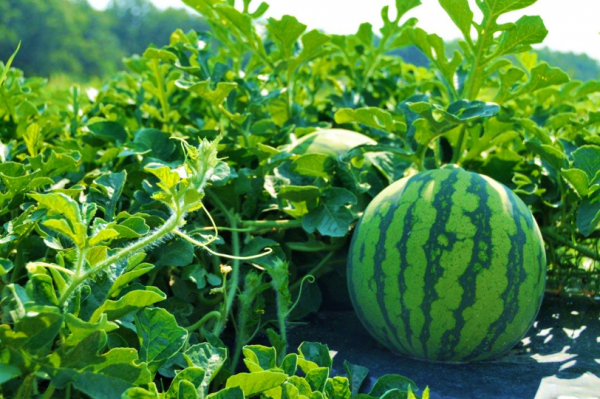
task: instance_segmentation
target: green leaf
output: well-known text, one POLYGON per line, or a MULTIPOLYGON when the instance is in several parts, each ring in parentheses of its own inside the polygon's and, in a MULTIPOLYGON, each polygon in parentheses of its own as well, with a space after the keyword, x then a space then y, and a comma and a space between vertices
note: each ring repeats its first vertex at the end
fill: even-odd
POLYGON ((20 40, 18 45, 16 49, 12 55, 11 55, 6 63, 2 72, 0 75, 0 85, 1 87, 7 75, 12 63, 18 52, 21 46, 21 42, 20 40))
POLYGON ((348 399, 352 396, 350 388, 348 378, 336 376, 327 380, 325 389, 327 394, 327 397, 331 399, 348 399))
POLYGON ((470 8, 467 0, 439 0, 440 4, 452 20, 462 33, 465 38, 471 38, 471 30, 473 19, 473 13, 470 8))
POLYGON ((356 196, 351 192, 345 189, 336 187, 332 187, 323 193, 321 204, 304 216, 302 223, 303 229, 309 233, 317 231, 323 235, 334 237, 342 237, 346 235, 351 225, 355 219, 355 217, 351 210, 346 206, 349 204, 356 204, 356 196))
POLYGON ((302 175, 327 178, 335 165, 335 163, 331 157, 324 154, 313 153, 302 155, 292 162, 289 170, 302 175))
POLYGON ((578 195, 582 198, 588 195, 589 185, 589 180, 588 176, 585 172, 580 169, 573 168, 571 169, 563 169, 561 172, 563 176, 568 183, 574 188, 578 195))
POLYGON ((145 307, 164 300, 166 299, 166 295, 156 287, 145 287, 145 290, 138 290, 130 291, 116 301, 106 300, 99 308, 95 310, 90 318, 89 322, 96 323, 100 320, 103 313, 107 315, 109 320, 116 320, 145 307))
POLYGON ((176 81, 176 85, 183 90, 189 91, 205 99, 216 106, 220 106, 223 102, 232 91, 236 89, 237 84, 232 82, 219 82, 214 90, 212 89, 210 80, 200 82, 193 84, 189 82, 178 80, 180 81, 176 81))
POLYGON ((206 342, 200 344, 194 345, 187 349, 183 355, 189 365, 202 368, 205 372, 204 378, 201 385, 202 393, 207 394, 208 392, 209 384, 219 372, 227 359, 227 349, 223 348, 213 347, 210 343, 206 342))
POLYGON ((324 392, 327 380, 329 376, 330 370, 328 367, 319 367, 311 369, 307 374, 305 378, 308 383, 313 391, 324 392))
POLYGON ((31 301, 25 289, 19 285, 15 284, 9 284, 2 289, 2 300, 0 303, 2 306, 2 311, 4 315, 9 315, 12 322, 16 323, 20 320, 26 317, 26 311, 25 304, 31 301))
POLYGON ((159 394, 153 382, 151 385, 151 389, 149 390, 139 387, 134 387, 130 388, 126 391, 125 391, 121 397, 121 399, 159 399, 159 394))
POLYGON ((268 370, 276 368, 277 364, 276 365, 277 354, 275 348, 258 345, 248 345, 243 347, 243 353, 245 358, 244 361, 251 372, 258 371, 268 370))
POLYGON ((359 27, 357 34, 356 32, 356 37, 366 46, 369 48, 373 46, 374 40, 374 36, 372 28, 372 25, 369 23, 362 23, 359 27))
POLYGON ((214 9, 223 17, 231 23, 234 27, 238 29, 247 40, 252 40, 254 31, 252 24, 252 21, 249 15, 242 13, 235 8, 231 6, 219 6, 214 9))
POLYGON ((299 356, 302 358, 315 363, 316 364, 321 367, 326 367, 330 369, 332 368, 333 363, 328 346, 317 342, 303 342, 298 349, 299 356))
POLYGON ((89 199, 93 199, 95 203, 99 204, 103 207, 104 215, 104 219, 110 222, 115 216, 117 204, 120 198, 126 181, 127 175, 126 171, 116 173, 114 172, 108 172, 94 181, 94 185, 90 186, 90 192, 89 199))
POLYGON ((314 186, 301 186, 287 185, 282 187, 277 194, 278 198, 285 199, 294 202, 298 202, 314 200, 320 196, 320 191, 318 187, 314 186))
POLYGON ((265 371, 258 371, 260 372, 248 373, 240 373, 229 377, 226 383, 226 388, 238 387, 241 388, 246 397, 252 396, 279 386, 287 380, 288 376, 281 372, 265 371))
POLYGON ((149 59, 154 59, 163 61, 169 63, 173 63, 177 61, 177 56, 173 53, 169 51, 150 47, 151 48, 147 48, 143 54, 143 57, 149 59))
POLYGON ((230 388, 225 388, 217 392, 211 394, 206 397, 208 399, 245 399, 244 393, 240 387, 232 387, 230 388))
POLYGON ((127 141, 128 137, 127 133, 123 127, 119 123, 110 121, 106 121, 102 122, 97 122, 87 126, 92 135, 99 138, 118 143, 123 143, 127 141))
POLYGON ((449 105, 445 112, 442 110, 444 118, 457 123, 471 121, 480 118, 488 118, 497 115, 501 108, 496 104, 488 102, 459 100, 449 105))
POLYGON ((58 313, 39 313, 32 316, 28 315, 20 319, 14 326, 13 331, 9 330, 7 325, 2 325, 0 329, 0 341, 3 345, 36 353, 52 346, 54 340, 58 334, 64 320, 62 315, 58 313))
POLYGON ((190 398, 197 397, 196 387, 200 387, 204 378, 205 372, 201 367, 189 367, 177 373, 170 386, 165 396, 165 399, 172 399, 185 398, 189 397, 190 392, 194 392, 190 398), (182 396, 182 387, 184 392, 188 391, 187 384, 180 384, 188 382, 191 386, 191 390, 184 396, 182 396))
POLYGON ((302 50, 294 62, 290 62, 290 69, 294 70, 302 64, 324 54, 329 51, 325 45, 330 42, 330 37, 327 35, 317 30, 312 30, 302 36, 302 50))
POLYGON ((178 386, 179 388, 177 394, 177 399, 194 399, 199 398, 197 391, 195 387, 192 382, 185 380, 183 380, 179 382, 178 386))
POLYGON ((352 123, 358 123, 366 126, 391 132, 402 132, 406 131, 406 124, 391 115, 390 113, 379 108, 371 107, 364 107, 366 108, 352 109, 341 109, 334 114, 335 122, 339 124, 352 123))
POLYGON ((286 382, 285 384, 289 384, 295 386, 298 390, 300 395, 307 396, 305 397, 310 397, 312 390, 309 384, 306 380, 307 379, 297 376, 291 376, 286 382))
POLYGON ((396 0, 395 2, 397 13, 396 19, 399 21, 407 12, 416 7, 422 4, 420 0, 396 0))
POLYGON ((588 197, 583 198, 579 206, 576 219, 576 223, 579 230, 585 237, 590 236, 596 230, 600 229, 600 192, 596 191, 592 198, 588 197))
POLYGON ((80 246, 84 243, 87 233, 86 225, 84 225, 79 205, 69 197, 61 193, 51 193, 47 194, 30 194, 30 197, 37 201, 40 208, 44 208, 48 210, 48 216, 60 215, 65 217, 69 224, 63 224, 64 229, 59 229, 58 225, 50 224, 49 227, 53 228, 71 238, 74 242, 80 246))
POLYGON ((600 146, 592 145, 583 145, 573 152, 572 155, 574 162, 574 167, 583 170, 587 175, 590 182, 596 175, 600 170, 600 146))
POLYGON ((559 68, 550 67, 547 63, 544 62, 535 67, 531 71, 531 75, 529 81, 525 84, 517 91, 516 95, 520 96, 521 95, 529 94, 541 89, 570 82, 569 76, 559 68))
POLYGON ((16 377, 17 377, 21 376, 21 372, 19 368, 14 365, 2 363, 0 363, 0 384, 2 384, 16 377))
POLYGON ((35 274, 30 277, 27 286, 31 293, 30 295, 37 305, 50 306, 58 306, 58 300, 51 275, 43 274, 35 274))
POLYGON ((194 259, 194 247, 192 244, 185 240, 177 238, 170 241, 165 244, 161 245, 158 249, 153 252, 158 261, 154 262, 156 267, 166 266, 181 267, 186 266, 192 263, 194 259))
POLYGON ((568 167, 568 158, 564 153, 550 145, 544 144, 540 144, 537 142, 532 141, 528 141, 524 144, 532 151, 537 154, 545 161, 552 165, 555 169, 560 170, 568 167))
POLYGON ((103 314, 97 323, 86 322, 68 313, 65 316, 65 322, 71 333, 68 338, 69 344, 74 344, 84 339, 96 331, 103 331, 107 333, 111 331, 115 330, 119 327, 116 323, 108 321, 107 315, 103 314))
POLYGON ((385 395, 388 390, 397 389, 402 392, 407 392, 410 388, 414 391, 419 390, 415 383, 411 380, 405 377, 399 375, 393 374, 389 374, 383 376, 379 378, 369 393, 370 396, 377 398, 379 398, 385 395))
POLYGON ((7 274, 7 273, 13 269, 13 262, 8 259, 2 258, 0 258, 0 277, 1 277, 7 274))
POLYGON ((32 157, 37 155, 37 147, 41 144, 39 140, 43 140, 40 134, 41 132, 40 126, 35 122, 28 127, 23 136, 23 139, 26 145, 27 149, 29 153, 32 157))
POLYGON ((108 228, 106 228, 101 230, 95 235, 88 240, 88 245, 91 246, 95 246, 102 243, 103 242, 119 236, 119 234, 116 230, 108 228))
POLYGON ((183 328, 178 326, 175 317, 166 310, 161 308, 146 308, 135 316, 136 324, 136 328, 140 342, 140 359, 148 363, 148 367, 151 372, 155 372, 182 348, 185 343, 187 335, 187 331, 183 328))
POLYGON ((150 228, 145 222, 144 218, 135 216, 129 216, 123 212, 117 215, 117 220, 120 220, 119 224, 112 223, 108 225, 119 233, 119 238, 137 238, 141 237, 145 235, 150 232, 150 228))
POLYGON ((533 4, 538 0, 480 0, 476 3, 483 13, 485 17, 495 20, 501 15, 509 12, 519 10, 525 8, 533 4))
POLYGON ((502 56, 531 50, 531 45, 535 44, 542 43, 548 33, 540 16, 522 16, 515 24, 512 28, 506 31, 501 35, 499 43, 494 55, 498 57, 502 56))
POLYGON ((289 383, 290 382, 286 382, 282 385, 281 398, 282 399, 299 399, 299 389, 295 386, 294 385, 289 383))
POLYGON ((157 129, 148 128, 138 131, 135 135, 133 142, 138 144, 146 148, 151 151, 150 154, 153 158, 157 158, 163 161, 168 161, 176 149, 175 142, 170 139, 170 135, 157 129))
POLYGON ((353 396, 358 394, 363 383, 369 372, 367 368, 360 366, 352 364, 344 360, 344 368, 349 378, 352 395, 353 396))
MULTIPOLYGON (((121 398, 123 393, 134 386, 136 382, 137 376, 141 371, 139 367, 135 366, 132 361, 129 363, 114 364, 104 369, 79 372, 73 386, 94 399, 108 399, 121 398)), ((143 383, 147 383, 150 381, 144 381, 143 383)))
POLYGON ((131 282, 154 269, 154 265, 147 263, 142 263, 133 267, 119 276, 117 278, 112 285, 108 293, 107 292, 107 297, 116 296, 120 291, 124 287, 131 282))
POLYGON ((283 54, 283 59, 290 59, 294 54, 294 46, 302 34, 306 29, 306 25, 299 22, 294 16, 285 15, 279 20, 270 17, 266 26, 267 30, 279 49, 283 54))
POLYGON ((289 376, 295 375, 297 370, 298 359, 298 355, 293 353, 290 353, 285 356, 282 362, 280 367, 283 371, 283 372, 289 376))

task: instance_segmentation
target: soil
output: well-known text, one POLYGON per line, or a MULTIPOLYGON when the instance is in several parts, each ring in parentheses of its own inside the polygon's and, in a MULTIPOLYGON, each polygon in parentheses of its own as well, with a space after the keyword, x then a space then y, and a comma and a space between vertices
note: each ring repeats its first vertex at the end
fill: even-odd
POLYGON ((291 326, 288 336, 291 348, 298 347, 302 340, 327 343, 334 359, 334 373, 344 375, 343 360, 369 368, 369 381, 362 387, 366 393, 377 378, 386 374, 399 374, 412 379, 422 389, 429 385, 432 399, 461 399, 466 398, 489 399, 543 399, 550 398, 573 399, 600 399, 600 305, 585 297, 563 298, 547 296, 534 325, 520 344, 503 357, 494 361, 465 364, 451 364, 433 363, 395 355, 372 338, 352 311, 326 311, 309 318, 308 323, 291 326))

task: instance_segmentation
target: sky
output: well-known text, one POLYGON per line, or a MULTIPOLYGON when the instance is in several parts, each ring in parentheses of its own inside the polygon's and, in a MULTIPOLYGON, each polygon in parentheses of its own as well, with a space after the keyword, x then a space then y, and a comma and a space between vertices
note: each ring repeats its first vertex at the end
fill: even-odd
MULTIPOLYGON (((537 3, 523 11, 516 11, 505 15, 499 22, 516 21, 521 15, 541 15, 549 32, 542 46, 547 46, 552 49, 565 52, 584 53, 600 61, 600 0, 538 0, 537 3)), ((271 5, 265 17, 279 18, 286 14, 293 15, 310 29, 317 28, 329 33, 338 34, 354 33, 362 22, 369 22, 377 29, 382 26, 380 11, 387 4, 394 10, 394 0, 266 0, 271 5)), ((458 38, 460 33, 436 0, 422 0, 423 4, 410 12, 406 16, 419 18, 418 26, 430 33, 436 33, 447 40, 458 38)), ((152 0, 159 8, 174 7, 184 7, 180 0, 152 0)), ((88 0, 97 8, 105 7, 109 0, 88 0)), ((481 17, 473 0, 469 0, 472 9, 476 14, 475 20, 481 17)), ((254 0, 257 5, 261 2, 254 0)))

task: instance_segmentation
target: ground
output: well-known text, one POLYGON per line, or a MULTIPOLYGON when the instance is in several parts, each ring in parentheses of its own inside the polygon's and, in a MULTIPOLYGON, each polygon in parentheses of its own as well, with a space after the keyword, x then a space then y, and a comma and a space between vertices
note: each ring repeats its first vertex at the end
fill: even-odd
POLYGON ((334 356, 334 372, 344 375, 342 364, 344 360, 370 368, 370 384, 379 376, 392 373, 404 375, 414 380, 421 389, 429 385, 432 399, 461 399, 466 398, 489 399, 544 399, 548 398, 577 399, 600 398, 600 305, 585 297, 570 298, 547 296, 534 325, 522 342, 506 356, 495 361, 462 365, 431 363, 394 355, 374 340, 363 327, 353 312, 322 312, 310 319, 307 324, 297 325, 290 329, 289 340, 291 349, 297 347, 302 340, 327 343, 334 356))

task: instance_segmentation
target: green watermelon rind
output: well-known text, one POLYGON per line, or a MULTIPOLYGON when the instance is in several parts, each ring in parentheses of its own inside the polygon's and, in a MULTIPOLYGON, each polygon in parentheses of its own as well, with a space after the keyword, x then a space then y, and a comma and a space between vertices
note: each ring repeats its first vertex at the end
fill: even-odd
POLYGON ((523 338, 533 323, 540 307, 545 287, 546 259, 541 233, 529 209, 511 190, 490 178, 460 169, 439 169, 420 173, 398 181, 380 193, 367 208, 353 235, 348 258, 348 285, 352 303, 362 323, 375 338, 396 353, 433 361, 463 363, 497 358, 507 352, 523 338))

